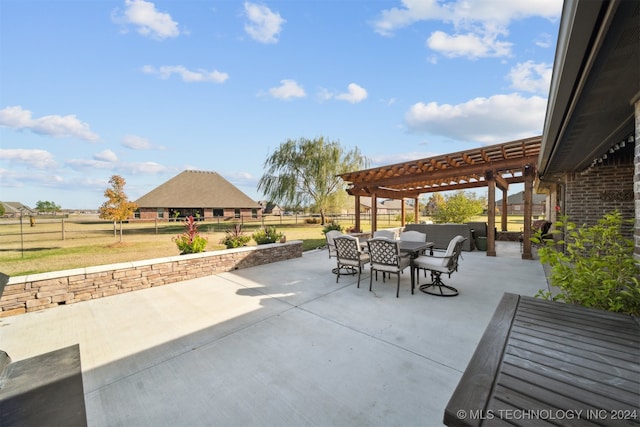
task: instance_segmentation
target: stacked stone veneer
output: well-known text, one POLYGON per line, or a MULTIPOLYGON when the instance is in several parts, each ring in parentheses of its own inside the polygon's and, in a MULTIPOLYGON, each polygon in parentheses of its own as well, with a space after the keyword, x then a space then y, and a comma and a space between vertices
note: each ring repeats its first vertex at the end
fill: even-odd
POLYGON ((123 263, 15 277, 10 278, 0 299, 0 317, 4 317, 109 296, 201 277, 218 273, 301 257, 302 253, 302 241, 292 241, 283 244, 279 243, 186 255, 127 263, 123 263))

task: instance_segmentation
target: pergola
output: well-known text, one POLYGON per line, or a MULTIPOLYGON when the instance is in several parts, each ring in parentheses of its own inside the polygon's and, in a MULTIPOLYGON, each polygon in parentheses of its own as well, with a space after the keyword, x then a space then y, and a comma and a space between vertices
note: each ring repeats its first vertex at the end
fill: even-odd
MULTIPOLYGON (((419 217, 419 195, 426 193, 484 187, 488 187, 488 229, 493 231, 496 227, 495 217, 496 213, 495 198, 496 188, 503 190, 501 230, 506 231, 507 225, 507 191, 511 183, 524 183, 524 226, 523 259, 532 259, 531 244, 532 194, 542 136, 530 138, 453 153, 352 172, 339 175, 348 185, 347 192, 355 197, 355 228, 360 231, 360 196, 371 197, 372 212, 371 219, 372 232, 377 231, 377 198, 402 199, 402 225, 404 225, 404 199, 414 199, 415 218, 419 217)), ((495 234, 490 232, 487 237, 487 256, 495 256, 495 234)))

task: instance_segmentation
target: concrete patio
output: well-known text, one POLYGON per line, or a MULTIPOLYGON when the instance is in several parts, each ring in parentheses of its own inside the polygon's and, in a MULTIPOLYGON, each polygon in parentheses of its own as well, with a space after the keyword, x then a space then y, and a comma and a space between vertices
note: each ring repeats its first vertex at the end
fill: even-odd
POLYGON ((306 253, 300 258, 66 306, 0 319, 0 347, 16 361, 77 343, 80 347, 88 425, 94 426, 441 426, 444 409, 504 292, 532 296, 547 285, 540 262, 521 260, 518 243, 497 242, 497 257, 487 257, 484 252, 463 252, 459 272, 444 281, 460 289, 459 297, 441 298, 419 292, 411 296, 409 270, 403 275, 399 298, 395 297, 395 277, 385 283, 376 280, 370 293, 368 268, 358 290, 355 276, 342 276, 338 284, 330 269, 336 265, 324 249, 306 253))

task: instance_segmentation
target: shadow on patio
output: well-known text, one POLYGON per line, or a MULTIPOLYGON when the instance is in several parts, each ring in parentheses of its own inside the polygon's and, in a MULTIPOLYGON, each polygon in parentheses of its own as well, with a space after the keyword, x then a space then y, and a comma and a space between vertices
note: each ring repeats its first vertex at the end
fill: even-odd
POLYGON ((358 290, 354 276, 342 276, 338 284, 330 271, 336 264, 323 249, 307 253, 301 258, 8 318, 0 319, 0 346, 16 361, 79 342, 81 351, 87 419, 90 426, 115 425, 262 425, 266 426, 441 425, 444 409, 504 292, 531 296, 547 285, 540 262, 520 260, 518 243, 498 242, 498 257, 487 257, 484 252, 464 252, 459 271, 445 281, 460 289, 459 297, 441 298, 420 293, 411 296, 409 271, 403 274, 399 298, 395 298, 395 280, 374 283, 373 293, 368 291, 369 274, 367 269, 358 290))

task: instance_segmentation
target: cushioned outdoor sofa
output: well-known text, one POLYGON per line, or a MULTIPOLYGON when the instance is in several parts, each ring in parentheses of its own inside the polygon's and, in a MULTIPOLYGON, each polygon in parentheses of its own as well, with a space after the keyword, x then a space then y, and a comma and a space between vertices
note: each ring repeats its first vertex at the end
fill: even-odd
POLYGON ((405 227, 405 231, 414 230, 427 234, 427 241, 434 243, 434 249, 446 250, 449 243, 454 236, 461 235, 467 239, 463 244, 462 251, 471 251, 475 246, 472 236, 471 227, 467 224, 407 224, 405 227))

